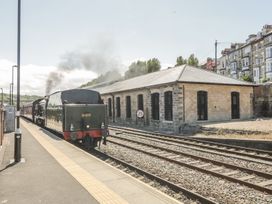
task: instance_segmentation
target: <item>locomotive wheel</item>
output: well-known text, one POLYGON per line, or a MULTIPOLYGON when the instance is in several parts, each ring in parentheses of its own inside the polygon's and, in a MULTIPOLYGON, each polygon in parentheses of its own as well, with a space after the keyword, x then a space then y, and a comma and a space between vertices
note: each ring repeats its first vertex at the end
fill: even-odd
POLYGON ((84 138, 83 142, 86 149, 89 150, 94 149, 96 147, 96 143, 97 143, 96 139, 95 139, 91 137, 88 136, 84 137, 84 138))

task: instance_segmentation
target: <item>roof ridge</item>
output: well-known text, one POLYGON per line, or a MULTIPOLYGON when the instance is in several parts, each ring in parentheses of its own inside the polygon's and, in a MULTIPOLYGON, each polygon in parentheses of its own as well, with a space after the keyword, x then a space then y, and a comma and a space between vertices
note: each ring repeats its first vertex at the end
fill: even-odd
POLYGON ((241 82, 243 82, 249 84, 253 84, 253 83, 238 79, 230 77, 230 76, 223 75, 216 72, 200 68, 192 66, 189 66, 192 68, 199 69, 203 71, 207 71, 206 72, 215 74, 222 77, 234 80, 241 82))
POLYGON ((184 63, 183 68, 180 73, 177 79, 175 80, 178 81, 182 75, 184 71, 187 66, 187 64, 185 64, 184 63))
MULTIPOLYGON (((114 85, 116 83, 125 81, 133 79, 140 77, 142 77, 155 74, 161 72, 169 71, 169 69, 170 68, 165 68, 167 69, 161 69, 157 71, 152 72, 144 74, 130 78, 119 81, 114 82, 114 85)), ((176 68, 178 67, 171 67, 170 69, 176 68)))

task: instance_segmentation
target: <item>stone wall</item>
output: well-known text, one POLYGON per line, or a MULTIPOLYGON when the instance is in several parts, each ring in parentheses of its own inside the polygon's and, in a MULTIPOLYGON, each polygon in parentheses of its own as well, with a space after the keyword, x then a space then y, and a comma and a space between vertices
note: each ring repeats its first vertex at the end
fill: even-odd
POLYGON ((231 120, 231 92, 235 91, 240 93, 240 119, 246 119, 251 118, 253 114, 253 88, 244 86, 209 85, 205 84, 176 83, 169 85, 163 85, 155 87, 122 92, 111 94, 103 94, 102 97, 106 105, 108 102, 108 98, 112 98, 112 110, 113 116, 109 118, 110 123, 138 127, 154 131, 169 132, 181 133, 186 131, 190 132, 193 127, 198 123, 197 118, 197 91, 203 90, 208 92, 208 122, 213 121, 218 121, 231 120), (172 90, 173 102, 173 121, 165 121, 164 96, 164 92, 172 90), (160 112, 159 116, 160 120, 152 120, 151 99, 151 93, 159 93, 160 95, 159 110, 160 112), (144 118, 142 119, 137 118, 136 113, 138 105, 137 102, 137 97, 139 94, 143 94, 144 106, 144 118), (131 96, 131 118, 126 118, 126 96, 131 96), (121 117, 116 117, 116 97, 120 97, 121 107, 121 117))
MULTIPOLYGON (((236 86, 222 85, 194 84, 184 83, 185 103, 185 123, 193 123, 198 122, 197 108, 197 91, 208 91, 208 122, 218 121, 222 121, 231 120, 231 92, 240 92, 240 119, 250 119, 253 115, 253 88, 245 86, 236 86)), ((205 121, 198 121, 203 122, 205 121)))
POLYGON ((254 115, 257 117, 272 117, 272 85, 270 82, 269 84, 259 85, 261 86, 254 87, 254 115))
POLYGON ((158 87, 150 88, 138 89, 140 90, 126 91, 121 93, 109 94, 103 94, 102 97, 104 103, 108 105, 108 98, 114 98, 114 104, 112 107, 113 116, 109 118, 109 122, 114 122, 115 124, 126 125, 141 127, 152 130, 157 131, 170 131, 178 133, 183 120, 182 115, 183 115, 182 110, 182 99, 183 101, 182 94, 182 87, 176 83, 171 85, 162 85, 158 87), (167 121, 164 119, 165 115, 164 104, 164 92, 172 90, 173 104, 173 121, 167 121), (159 116, 160 120, 152 120, 151 99, 151 93, 160 93, 159 112, 160 112, 159 116), (137 97, 139 94, 143 94, 144 106, 144 119, 137 118, 136 114, 138 105, 137 102, 137 97), (126 118, 126 96, 131 96, 131 118, 126 118), (116 117, 116 97, 120 97, 121 107, 121 117, 116 117))

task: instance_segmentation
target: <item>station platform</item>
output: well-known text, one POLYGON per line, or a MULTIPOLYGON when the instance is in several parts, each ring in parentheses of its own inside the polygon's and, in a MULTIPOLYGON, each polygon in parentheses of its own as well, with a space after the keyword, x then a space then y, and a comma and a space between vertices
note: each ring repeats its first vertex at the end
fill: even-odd
POLYGON ((14 151, 14 133, 6 134, 4 138, 3 146, 0 150, 0 203, 14 203, 18 204, 31 203, 89 203, 94 204, 99 203, 116 204, 129 203, 138 204, 142 203, 155 204, 175 204, 180 202, 127 174, 116 168, 111 166, 71 144, 65 141, 25 120, 21 120, 22 138, 22 160, 18 163, 13 163, 14 151))

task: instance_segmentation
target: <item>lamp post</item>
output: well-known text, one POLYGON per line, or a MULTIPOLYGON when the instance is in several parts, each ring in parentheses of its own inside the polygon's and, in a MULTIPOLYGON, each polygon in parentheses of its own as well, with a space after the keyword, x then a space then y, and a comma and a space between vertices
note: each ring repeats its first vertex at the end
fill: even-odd
POLYGON ((217 72, 217 47, 218 43, 216 39, 215 44, 215 72, 217 72))
POLYGON ((1 97, 1 108, 3 108, 3 88, 0 88, 2 90, 1 97))
POLYGON ((13 105, 13 97, 14 99, 13 94, 14 80, 14 68, 18 66, 17 65, 13 65, 12 68, 12 77, 11 90, 11 105, 13 105))
POLYGON ((17 118, 16 126, 17 128, 15 132, 15 139, 14 158, 15 162, 20 162, 21 158, 21 138, 22 136, 20 128, 20 41, 21 23, 21 0, 18 0, 18 18, 17 37, 17 105, 16 120, 17 118))
POLYGON ((230 42, 220 42, 216 40, 215 41, 215 45, 214 43, 215 47, 215 71, 217 72, 218 59, 217 56, 218 45, 221 44, 227 44, 225 43, 229 44, 233 44, 230 42))
POLYGON ((11 106, 11 91, 12 87, 11 89, 12 85, 10 82, 10 86, 9 89, 10 87, 9 91, 10 89, 9 94, 9 103, 11 106))

